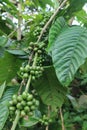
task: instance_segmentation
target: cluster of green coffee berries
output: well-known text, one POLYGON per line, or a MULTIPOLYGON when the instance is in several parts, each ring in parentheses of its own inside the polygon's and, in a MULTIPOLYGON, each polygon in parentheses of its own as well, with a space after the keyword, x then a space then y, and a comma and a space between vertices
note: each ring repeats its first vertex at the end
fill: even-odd
POLYGON ((45 45, 46 47, 45 43, 39 43, 41 44, 30 42, 28 49, 31 51, 34 51, 36 53, 37 51, 38 54, 42 54, 45 50, 45 45))
MULTIPOLYGON (((42 29, 46 23, 49 19, 52 14, 52 12, 50 12, 46 14, 45 12, 45 15, 43 11, 41 14, 42 15, 42 19, 39 25, 36 26, 34 32, 33 30, 33 34, 36 38, 37 37, 39 36, 42 29)), ((47 37, 45 36, 47 35, 43 35, 43 38, 47 37)), ((46 33, 46 32, 45 31, 45 33, 46 33)))
POLYGON ((39 120, 39 121, 41 124, 46 126, 50 124, 51 122, 52 124, 52 119, 49 117, 45 115, 42 115, 44 116, 40 119, 39 120))
POLYGON ((24 67, 20 67, 20 72, 19 73, 20 77, 23 77, 21 78, 27 79, 29 76, 30 74, 32 76, 32 80, 35 80, 41 76, 44 70, 43 67, 37 66, 31 66, 27 65, 24 67))
POLYGON ((10 112, 10 115, 14 115, 14 112, 16 115, 17 111, 21 111, 20 112, 21 117, 28 116, 32 116, 33 115, 35 110, 37 109, 39 105, 39 101, 34 98, 33 95, 26 92, 23 92, 22 95, 17 96, 19 95, 13 95, 12 100, 8 103, 10 104, 9 108, 10 112))

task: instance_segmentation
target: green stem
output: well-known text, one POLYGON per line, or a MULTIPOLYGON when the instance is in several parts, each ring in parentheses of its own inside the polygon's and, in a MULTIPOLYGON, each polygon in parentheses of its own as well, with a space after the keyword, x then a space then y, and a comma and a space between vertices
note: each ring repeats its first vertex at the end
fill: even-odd
POLYGON ((31 82, 32 76, 30 75, 27 83, 25 91, 28 92, 29 88, 31 82))
POLYGON ((49 126, 46 126, 46 130, 49 130, 49 126))
POLYGON ((37 59, 38 55, 38 53, 36 53, 34 59, 33 65, 31 66, 35 66, 36 64, 37 59))
MULTIPOLYGON (((30 74, 28 81, 26 85, 26 87, 25 91, 28 92, 30 85, 32 77, 30 74)), ((37 59, 38 55, 36 52, 34 59, 32 67, 33 66, 37 65, 36 64, 37 59)))
POLYGON ((15 119, 12 126, 11 130, 15 130, 20 117, 20 111, 18 111, 15 119))

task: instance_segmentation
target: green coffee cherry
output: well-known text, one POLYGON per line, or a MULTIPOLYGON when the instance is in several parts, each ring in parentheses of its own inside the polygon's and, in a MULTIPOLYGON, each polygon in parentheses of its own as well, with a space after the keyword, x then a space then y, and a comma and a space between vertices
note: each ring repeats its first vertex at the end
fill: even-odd
POLYGON ((38 49, 36 46, 34 49, 35 53, 38 49))
POLYGON ((9 104, 12 105, 13 105, 13 101, 9 101, 9 104))
POLYGON ((38 50, 38 54, 41 54, 43 52, 40 50, 38 50))
POLYGON ((15 111, 15 107, 10 107, 9 110, 11 111, 15 111))
POLYGON ((35 44, 32 42, 31 41, 29 45, 32 46, 35 44))
POLYGON ((20 67, 20 71, 22 71, 23 73, 24 69, 23 67, 22 67, 20 67))
POLYGON ((26 102, 23 100, 22 99, 21 104, 22 106, 26 106, 26 102))
POLYGON ((10 115, 13 115, 14 113, 13 109, 12 111, 11 109, 9 112, 10 115))
POLYGON ((17 99, 13 99, 13 104, 16 105, 17 103, 17 99))
POLYGON ((31 101, 27 102, 28 107, 29 106, 32 106, 34 104, 32 103, 34 102, 31 101))
POLYGON ((30 46, 27 48, 30 50, 34 49, 30 46))
POLYGON ((36 108, 33 104, 31 107, 31 110, 35 110, 36 108))
POLYGON ((49 123, 52 123, 52 119, 49 119, 49 123))
POLYGON ((27 93, 25 92, 23 92, 22 97, 23 99, 27 99, 27 93))
POLYGON ((33 112, 29 112, 29 116, 32 116, 33 114, 33 112))
POLYGON ((18 103, 16 107, 20 110, 21 109, 22 109, 21 103, 18 103))
POLYGON ((18 112, 19 112, 21 111, 17 109, 15 112, 16 116, 18 112))
POLYGON ((37 70, 41 70, 39 69, 42 67, 38 66, 36 68, 37 70))
POLYGON ((37 99, 35 103, 36 107, 40 106, 39 105, 39 101, 37 99))
POLYGON ((28 106, 25 106, 24 109, 25 112, 29 112, 30 110, 28 106))
POLYGON ((45 124, 46 126, 50 124, 48 122, 44 122, 44 126, 45 124))
POLYGON ((23 76, 23 78, 28 78, 28 73, 24 73, 23 76))
POLYGON ((17 95, 13 95, 12 99, 17 99, 17 95))
POLYGON ((21 116, 23 116, 23 118, 26 114, 24 110, 21 111, 21 116))
POLYGON ((28 72, 30 68, 29 64, 28 66, 27 64, 24 70, 26 71, 24 72, 28 72))
POLYGON ((33 99, 33 95, 31 94, 29 94, 27 98, 28 101, 31 101, 33 99))
POLYGON ((19 95, 17 98, 18 101, 21 102, 23 100, 22 95, 19 95))
POLYGON ((32 80, 35 81, 36 80, 35 76, 32 76, 32 80))
POLYGON ((31 76, 32 75, 35 73, 32 69, 30 72, 31 76))

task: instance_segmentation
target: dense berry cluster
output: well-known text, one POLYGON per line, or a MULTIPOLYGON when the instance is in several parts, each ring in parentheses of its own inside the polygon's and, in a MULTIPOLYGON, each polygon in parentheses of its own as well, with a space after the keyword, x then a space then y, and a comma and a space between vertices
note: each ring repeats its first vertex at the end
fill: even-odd
POLYGON ((31 66, 27 65, 24 67, 20 67, 20 73, 19 74, 22 78, 27 79, 29 76, 30 74, 32 76, 32 80, 34 80, 40 77, 42 74, 44 70, 43 67, 37 66, 31 66))
POLYGON ((43 43, 38 43, 40 44, 31 42, 29 45, 28 49, 31 51, 34 51, 36 53, 37 51, 38 54, 42 54, 45 50, 45 44, 43 43))
POLYGON ((43 115, 43 116, 39 121, 41 124, 46 126, 50 124, 51 122, 52 124, 52 119, 45 115, 43 115))
MULTIPOLYGON (((41 34, 40 33, 44 26, 47 22, 51 16, 52 14, 52 12, 48 12, 47 15, 45 12, 45 15, 42 11, 41 16, 42 14, 42 19, 40 23, 38 23, 40 24, 36 26, 34 32, 33 30, 33 34, 36 38, 37 37, 41 34)), ((48 33, 48 29, 43 35, 42 40, 46 40, 45 41, 49 38, 47 38, 48 33)))
POLYGON ((16 115, 17 111, 20 111, 21 117, 28 116, 32 116, 34 112, 38 107, 39 105, 39 101, 34 98, 33 95, 26 92, 23 92, 22 95, 16 96, 18 95, 13 95, 12 99, 9 103, 10 105, 9 109, 10 111, 10 115, 14 115, 14 112, 16 115))

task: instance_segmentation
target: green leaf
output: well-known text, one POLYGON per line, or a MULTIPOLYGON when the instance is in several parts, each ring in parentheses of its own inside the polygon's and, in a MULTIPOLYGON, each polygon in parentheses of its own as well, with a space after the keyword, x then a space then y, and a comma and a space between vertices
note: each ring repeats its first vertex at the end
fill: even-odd
POLYGON ((79 105, 80 108, 85 109, 87 108, 87 95, 81 95, 78 101, 79 105))
MULTIPOLYGON (((56 72, 56 74, 59 80, 63 86, 69 86, 69 85, 74 78, 74 76, 79 67, 84 63, 87 57, 87 29, 83 27, 77 26, 74 26, 67 28, 63 30, 62 31, 61 33, 54 42, 54 47, 52 51, 52 58, 53 62, 56 72)), ((55 31, 56 31, 56 29, 52 30, 55 31)))
POLYGON ((72 105, 74 108, 74 109, 78 110, 79 106, 78 107, 78 103, 76 99, 70 95, 67 95, 68 99, 71 101, 72 105))
POLYGON ((14 86, 12 87, 7 87, 7 88, 2 97, 0 100, 0 130, 2 130, 8 117, 9 113, 8 106, 9 106, 9 102, 11 99, 13 94, 14 94, 18 92, 19 86, 14 86))
POLYGON ((44 9, 44 7, 45 9, 47 4, 51 6, 54 6, 53 2, 50 0, 43 0, 45 1, 37 0, 33 0, 33 1, 35 5, 35 6, 39 6, 44 9))
POLYGON ((56 123, 52 123, 49 127, 49 130, 61 130, 61 125, 58 124, 58 122, 54 122, 56 123))
POLYGON ((86 25, 87 27, 86 15, 87 17, 86 11, 84 10, 83 10, 76 12, 75 15, 76 16, 78 21, 81 23, 86 25))
POLYGON ((21 126, 26 127, 30 127, 35 125, 39 122, 38 118, 32 117, 31 116, 28 120, 26 119, 21 120, 20 125, 21 126))
POLYGON ((0 104, 0 130, 2 130, 8 117, 9 113, 8 107, 4 104, 5 105, 0 104))
POLYGON ((4 1, 7 5, 8 3, 8 6, 12 7, 16 12, 17 10, 16 6, 14 6, 14 4, 8 0, 3 0, 3 3, 4 1))
POLYGON ((67 9, 68 13, 68 14, 73 13, 77 11, 80 11, 84 5, 87 1, 87 0, 76 0, 78 1, 74 0, 69 0, 70 4, 69 8, 67 9), (77 7, 77 5, 78 5, 78 6, 77 7))
POLYGON ((46 105, 50 105, 54 108, 57 107, 61 107, 64 101, 66 94, 67 90, 66 92, 66 88, 62 87, 58 81, 58 80, 57 78, 53 67, 50 67, 46 69, 45 70, 42 77, 40 77, 40 79, 36 81, 34 85, 35 87, 35 88, 39 94, 42 100, 46 105))
POLYGON ((50 30, 49 34, 49 38, 48 51, 51 51, 54 45, 54 41, 55 41, 62 31, 62 29, 63 31, 65 27, 67 27, 65 20, 63 17, 58 17, 60 18, 57 18, 56 22, 53 24, 50 30))
POLYGON ((7 88, 2 97, 0 100, 0 104, 3 104, 8 105, 8 103, 11 99, 13 94, 17 93, 17 92, 19 88, 19 86, 13 86, 11 87, 7 87, 7 88))
POLYGON ((0 45, 1 47, 5 46, 5 45, 7 42, 8 38, 4 36, 0 36, 0 45))
POLYGON ((3 94, 6 87, 6 82, 4 82, 0 87, 0 98, 1 98, 3 94))
POLYGON ((82 130, 87 130, 87 121, 84 121, 83 123, 82 130))
POLYGON ((7 83, 10 82, 11 79, 16 76, 18 70, 22 62, 23 61, 17 58, 17 57, 12 55, 8 53, 5 53, 4 57, 0 58, 0 84, 2 84, 5 80, 7 83))
POLYGON ((18 56, 22 55, 26 55, 26 53, 22 50, 5 50, 8 52, 14 55, 20 55, 18 56))
POLYGON ((4 48, 2 47, 0 47, 0 58, 3 57, 4 53, 4 48))
POLYGON ((11 33, 12 29, 11 31, 11 28, 8 28, 10 27, 6 25, 8 24, 7 20, 3 20, 0 16, 0 28, 1 32, 4 32, 2 33, 9 35, 7 34, 11 33))

